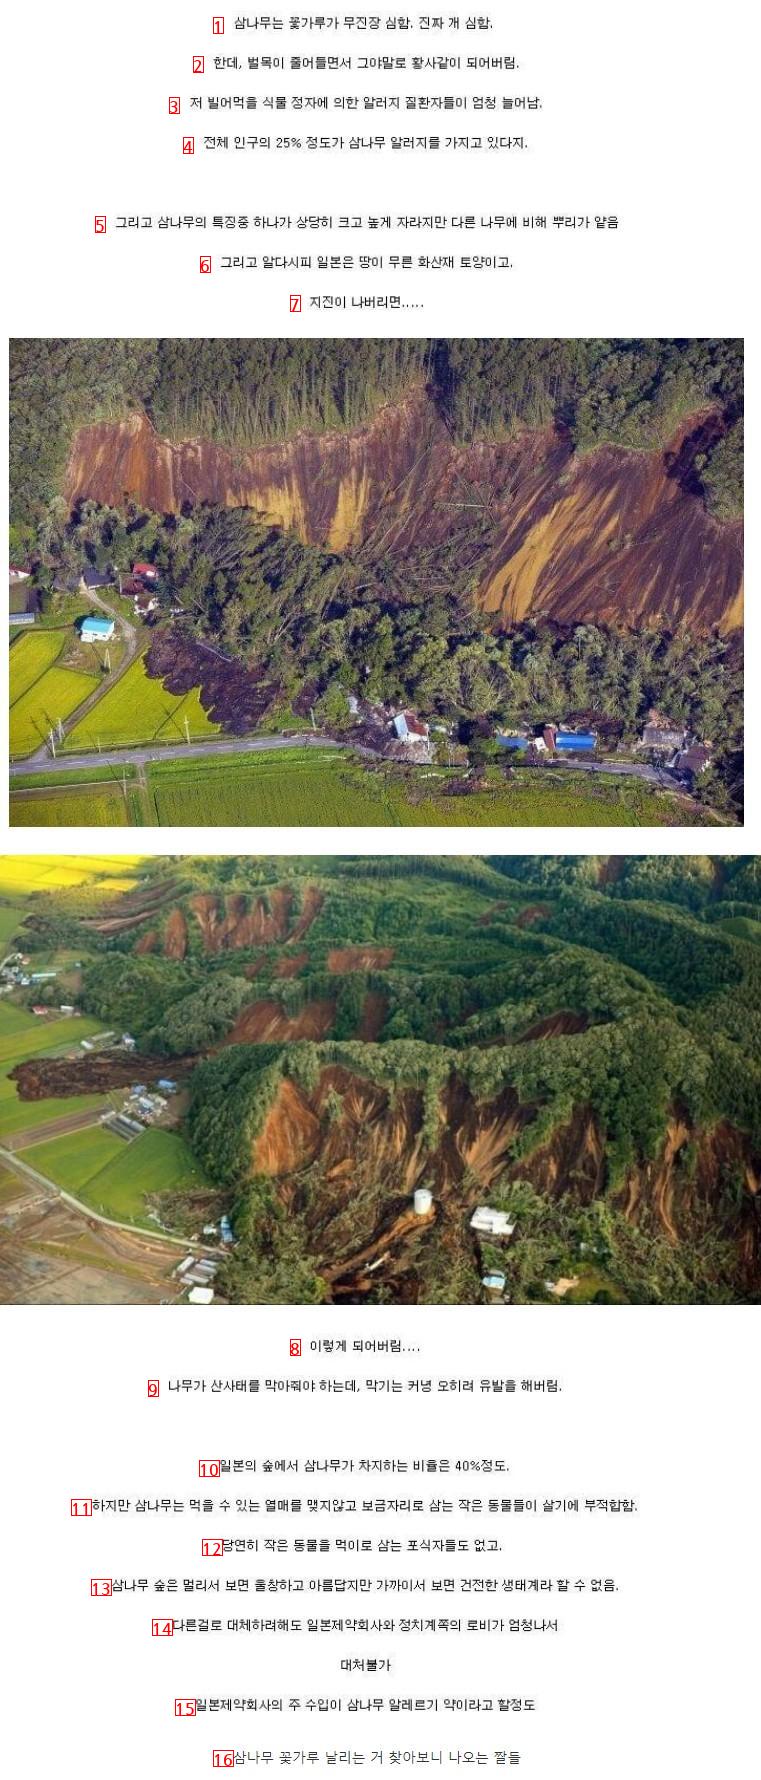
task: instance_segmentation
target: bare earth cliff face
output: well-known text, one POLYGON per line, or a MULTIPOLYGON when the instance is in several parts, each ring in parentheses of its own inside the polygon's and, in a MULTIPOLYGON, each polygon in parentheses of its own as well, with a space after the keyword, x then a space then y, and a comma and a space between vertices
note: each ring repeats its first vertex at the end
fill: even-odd
POLYGON ((370 426, 353 432, 299 435, 286 442, 238 452, 200 438, 176 444, 158 435, 144 416, 81 428, 74 437, 64 488, 70 503, 87 498, 116 507, 131 499, 157 512, 177 512, 187 503, 251 507, 265 522, 296 531, 303 542, 341 552, 363 550, 370 559, 461 542, 460 565, 474 567, 477 603, 499 626, 539 615, 559 623, 588 622, 731 632, 742 625, 742 522, 719 522, 707 512, 699 491, 696 460, 723 430, 720 415, 706 410, 690 417, 662 453, 604 446, 584 455, 575 454, 567 436, 553 428, 520 434, 507 443, 456 447, 441 416, 423 391, 381 411, 370 426))

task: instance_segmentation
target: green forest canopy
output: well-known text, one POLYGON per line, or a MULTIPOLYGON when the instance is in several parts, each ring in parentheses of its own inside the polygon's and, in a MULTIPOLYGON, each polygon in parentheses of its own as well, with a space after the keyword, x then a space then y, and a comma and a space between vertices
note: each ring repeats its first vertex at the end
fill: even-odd
MULTIPOLYGON (((77 892, 58 892, 33 899, 34 950, 74 944, 85 959, 81 1004, 109 1026, 134 1032, 141 1054, 183 1058, 189 1090, 188 1134, 200 1164, 234 1211, 239 1243, 225 1288, 242 1302, 318 1299, 323 1288, 313 1264, 315 1231, 330 1211, 347 1239, 373 1229, 379 1189, 372 1178, 338 1199, 316 1170, 305 1169, 294 1214, 285 1218, 270 1182, 253 1175, 252 1147, 285 1075, 308 1095, 329 1065, 377 1084, 392 1098, 413 1091, 423 1103, 422 1143, 433 1151, 441 1139, 440 1099, 454 1081, 482 1107, 508 1093, 525 1114, 510 1143, 509 1164, 488 1191, 492 1202, 518 1207, 522 1231, 510 1272, 515 1302, 541 1295, 544 1276, 584 1249, 593 1251, 606 1276, 599 1289, 636 1302, 727 1301, 738 1292, 738 1257, 753 1220, 744 1160, 761 1152, 761 867, 754 857, 494 856, 485 859, 202 857, 143 862, 142 883, 154 951, 136 955, 141 927, 106 935, 76 922, 77 892), (543 1191, 533 1161, 578 1113, 593 1118, 604 1145, 603 1186, 591 1205, 570 1176, 559 1199, 543 1191), (652 1212, 632 1225, 622 1213, 622 1188, 630 1170, 655 1168, 673 1121, 686 1131, 676 1164, 683 1240, 675 1247, 652 1212), (333 1006, 332 1024, 324 1041, 229 1042, 232 1028, 250 1003, 265 1001, 290 1021, 316 1002, 333 1006), (211 897, 236 920, 275 921, 279 938, 207 951, 199 911, 209 911, 211 897), (189 939, 183 960, 162 956, 165 922, 182 907, 189 939), (368 993, 381 998, 382 1021, 369 1043, 358 1036, 368 993), (392 958, 342 963, 336 947, 390 947, 392 958)), ((438 1226, 420 1259, 420 1289, 427 1301, 477 1301, 480 1287, 462 1240, 454 1256, 438 1226)), ((340 1095, 331 1094, 322 1118, 341 1117, 340 1095)), ((479 1186, 464 1181, 465 1202, 479 1186)))

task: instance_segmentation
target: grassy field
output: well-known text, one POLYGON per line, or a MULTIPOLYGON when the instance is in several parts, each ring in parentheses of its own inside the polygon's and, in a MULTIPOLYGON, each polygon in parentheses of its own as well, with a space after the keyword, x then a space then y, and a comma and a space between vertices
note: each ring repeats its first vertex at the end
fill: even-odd
POLYGON ((462 798, 442 795, 446 779, 458 776, 437 768, 408 780, 392 768, 369 770, 340 753, 295 749, 254 757, 213 756, 206 760, 159 762, 149 770, 150 820, 162 826, 204 824, 280 826, 286 825, 447 826, 627 826, 673 824, 686 820, 685 806, 634 781, 596 779, 593 785, 580 774, 564 773, 562 780, 527 773, 506 784, 499 771, 490 772, 487 791, 462 798))
POLYGON ((167 692, 160 680, 148 678, 143 659, 139 657, 110 691, 106 693, 93 710, 66 738, 66 749, 83 750, 152 742, 174 742, 186 739, 186 720, 191 738, 197 739, 216 734, 219 726, 212 724, 201 705, 197 688, 182 696, 167 692))
MULTIPOLYGON (((43 672, 12 706, 10 716, 10 753, 16 756, 28 755, 44 742, 50 729, 60 719, 66 719, 99 683, 96 676, 54 666, 43 672)), ((37 638, 27 639, 36 642, 37 638)))
POLYGON ((106 1103, 101 1095, 86 1095, 37 1101, 21 1101, 17 1096, 15 1084, 5 1076, 0 1079, 0 1145, 10 1133, 29 1132, 54 1120, 72 1114, 98 1108, 106 1103))
POLYGON ((20 793, 12 794, 10 800, 10 824, 15 827, 124 826, 129 826, 129 812, 122 790, 112 782, 111 787, 98 783, 91 789, 76 787, 51 788, 48 795, 40 792, 27 795, 20 793))
POLYGON ((755 944, 761 944, 761 922, 744 916, 730 918, 716 923, 717 928, 722 931, 755 944))
POLYGON ((0 1068, 11 1066, 33 1056, 57 1050, 70 1044, 77 1045, 82 1038, 102 1029, 102 1024, 86 1016, 77 1019, 65 1017, 52 1020, 41 1020, 18 1009, 0 1003, 0 1068), (11 1017, 23 1014, 27 1024, 20 1023, 11 1017))
POLYGON ((28 1156, 29 1164, 60 1186, 78 1195, 87 1183, 110 1164, 116 1161, 123 1146, 123 1141, 98 1125, 89 1129, 65 1135, 43 1144, 35 1145, 28 1156))
POLYGON ((13 937, 25 915, 28 911, 16 906, 0 906, 0 945, 4 953, 9 941, 13 937))
POLYGON ((10 703, 12 707, 53 664, 63 648, 64 632, 42 631, 22 634, 11 645, 9 660, 10 703))
MULTIPOLYGON (((115 783, 117 778, 120 785, 124 776, 128 782, 134 781, 137 770, 134 765, 128 763, 116 769, 112 766, 94 767, 83 766, 78 769, 74 766, 66 772, 65 777, 55 782, 63 788, 98 783, 115 783)), ((41 771, 24 774, 22 783, 24 794, 28 789, 41 788, 52 790, 50 772, 41 771)))
POLYGON ((198 1167, 182 1138, 171 1132, 152 1130, 129 1143, 98 1127, 34 1146, 27 1158, 31 1165, 101 1214, 121 1221, 146 1223, 146 1196, 197 1187, 204 1184, 198 1167))

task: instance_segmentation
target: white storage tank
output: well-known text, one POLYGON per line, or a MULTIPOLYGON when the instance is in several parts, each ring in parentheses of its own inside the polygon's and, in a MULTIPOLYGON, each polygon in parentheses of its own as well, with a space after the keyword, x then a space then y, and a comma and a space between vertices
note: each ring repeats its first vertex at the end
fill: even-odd
POLYGON ((414 1211, 417 1216, 427 1216, 432 1209, 433 1203, 433 1196, 431 1191, 426 1187, 415 1189, 413 1202, 414 1206, 414 1211))

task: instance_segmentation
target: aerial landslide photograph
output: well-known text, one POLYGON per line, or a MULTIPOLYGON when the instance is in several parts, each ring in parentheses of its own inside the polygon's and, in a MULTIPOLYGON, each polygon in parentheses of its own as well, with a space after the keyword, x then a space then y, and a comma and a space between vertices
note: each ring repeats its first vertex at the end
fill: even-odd
POLYGON ((370 857, 37 857, 0 858, 0 1301, 19 1304, 314 1305, 624 1306, 761 1303, 761 866, 756 856, 370 857))
POLYGON ((710 826, 742 823, 743 342, 729 339, 404 340, 30 339, 10 343, 10 822, 20 826, 208 825, 710 826))

